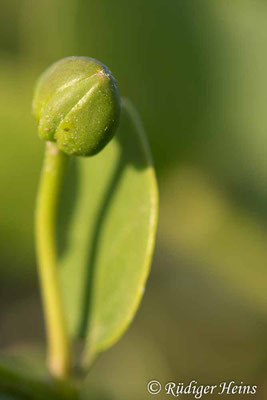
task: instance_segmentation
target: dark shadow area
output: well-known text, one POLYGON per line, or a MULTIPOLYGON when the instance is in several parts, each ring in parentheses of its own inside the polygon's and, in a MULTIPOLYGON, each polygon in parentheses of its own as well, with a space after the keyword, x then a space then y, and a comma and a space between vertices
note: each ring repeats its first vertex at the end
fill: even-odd
POLYGON ((124 164, 128 164, 137 169, 142 169, 146 167, 151 165, 151 159, 150 151, 148 143, 146 143, 147 139, 146 135, 143 131, 142 120, 141 122, 138 112, 134 108, 129 100, 122 98, 122 108, 119 126, 116 134, 114 139, 119 143, 121 153, 121 157, 124 164), (148 153, 145 158, 144 154, 148 153), (147 146, 147 150, 143 148, 147 146))
POLYGON ((256 217, 261 224, 265 224, 267 221, 267 212, 266 201, 267 203, 266 193, 257 189, 253 184, 253 182, 245 183, 247 182, 232 182, 229 178, 228 182, 225 182, 225 187, 227 191, 228 189, 229 196, 234 204, 239 208, 243 208, 252 216, 256 217))
POLYGON ((202 165, 207 174, 211 176, 216 185, 219 190, 223 190, 226 194, 232 205, 238 209, 244 211, 257 220, 260 224, 265 225, 267 221, 267 210, 266 206, 267 202, 267 191, 260 188, 258 182, 255 182, 250 174, 244 175, 238 175, 226 173, 224 169, 211 163, 206 160, 202 165))

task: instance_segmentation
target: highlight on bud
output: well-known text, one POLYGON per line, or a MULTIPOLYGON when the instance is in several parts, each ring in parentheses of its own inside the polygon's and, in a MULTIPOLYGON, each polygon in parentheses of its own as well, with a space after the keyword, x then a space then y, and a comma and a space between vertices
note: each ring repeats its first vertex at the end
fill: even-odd
POLYGON ((38 124, 39 136, 48 141, 56 142, 60 150, 70 155, 91 156, 101 151, 114 135, 119 120, 120 110, 120 100, 116 82, 107 67, 98 61, 88 57, 69 57, 56 62, 42 74, 37 83, 33 101, 33 111, 38 124))

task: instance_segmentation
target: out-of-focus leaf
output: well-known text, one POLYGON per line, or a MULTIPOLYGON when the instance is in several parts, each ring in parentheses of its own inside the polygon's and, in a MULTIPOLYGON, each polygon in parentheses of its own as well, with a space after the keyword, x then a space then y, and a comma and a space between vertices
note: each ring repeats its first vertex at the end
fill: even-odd
POLYGON ((44 400, 48 399, 55 400, 74 400, 78 394, 76 389, 66 382, 57 382, 52 380, 46 368, 42 349, 38 347, 30 348, 17 348, 16 351, 5 353, 0 355, 0 399, 13 400, 17 399, 26 400, 44 400))
POLYGON ((95 157, 83 159, 73 159, 67 178, 61 201, 62 205, 59 226, 60 264, 62 288, 69 321, 73 335, 86 337, 85 361, 86 365, 100 352, 106 349, 116 342, 129 325, 136 311, 142 296, 150 265, 154 243, 157 215, 157 186, 148 146, 143 129, 136 112, 128 102, 123 102, 121 119, 116 138, 105 150, 95 157))
POLYGON ((13 279, 12 286, 19 282, 20 287, 27 281, 32 278, 32 270, 34 263, 33 228, 33 213, 43 151, 43 145, 38 137, 37 130, 31 112, 31 106, 33 86, 40 69, 36 64, 16 63, 2 56, 0 68, 0 122, 1 126, 0 145, 2 151, 0 159, 0 178, 1 186, 0 209, 0 245, 1 285, 4 279, 13 279), (22 270, 26 272, 22 274, 22 270))
POLYGON ((266 266, 267 250, 266 252, 267 231, 264 222, 246 211, 246 209, 238 208, 231 202, 231 198, 220 188, 210 174, 195 167, 187 165, 165 175, 162 190, 160 239, 178 261, 181 254, 199 266, 206 274, 219 277, 221 283, 234 290, 235 296, 240 296, 244 303, 266 316, 267 304, 267 297, 265 288, 267 276, 266 266), (179 224, 172 222, 179 220, 179 224))

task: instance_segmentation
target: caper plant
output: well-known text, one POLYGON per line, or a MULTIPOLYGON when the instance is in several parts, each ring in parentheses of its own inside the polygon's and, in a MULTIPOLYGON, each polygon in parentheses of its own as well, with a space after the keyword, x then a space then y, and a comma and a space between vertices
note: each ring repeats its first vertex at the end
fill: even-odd
POLYGON ((0 370, 0 392, 15 394, 22 398, 38 399, 48 393, 51 398, 77 398, 82 389, 80 383, 75 391, 72 382, 77 376, 77 371, 84 376, 97 356, 116 342, 128 327, 140 303, 150 266, 154 245, 157 217, 157 186, 150 152, 143 127, 136 111, 128 100, 120 98, 116 81, 107 67, 95 59, 84 57, 68 57, 55 63, 42 74, 36 85, 33 102, 33 110, 38 126, 39 137, 45 141, 45 153, 37 200, 35 216, 35 230, 37 258, 47 337, 47 367, 55 387, 45 381, 31 382, 27 385, 18 384, 25 379, 12 371, 0 370), (77 340, 83 348, 77 355, 74 350, 77 340), (64 249, 59 250, 59 244, 65 238, 64 249), (59 391, 58 381, 63 383, 59 391))
POLYGON ((36 209, 36 243, 45 315, 48 344, 48 362, 51 373, 56 376, 66 378, 70 372, 71 361, 70 342, 58 277, 56 257, 56 242, 55 238, 57 205, 65 169, 70 155, 85 156, 91 156, 101 151, 114 135, 120 112, 120 102, 116 82, 107 68, 99 62, 90 58, 82 57, 69 57, 58 62, 44 72, 39 80, 36 89, 33 102, 33 111, 38 124, 39 136, 46 141, 46 149, 36 209))

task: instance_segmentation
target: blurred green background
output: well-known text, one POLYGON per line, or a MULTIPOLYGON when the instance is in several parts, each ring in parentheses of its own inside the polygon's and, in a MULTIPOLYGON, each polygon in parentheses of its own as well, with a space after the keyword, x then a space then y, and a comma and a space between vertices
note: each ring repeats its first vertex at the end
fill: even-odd
MULTIPOLYGON (((33 241, 33 210, 43 150, 31 112, 31 102, 34 83, 41 72, 54 61, 69 55, 93 56, 109 66, 117 80, 122 95, 131 98, 142 116, 153 151, 160 189, 160 218, 156 252, 146 293, 140 309, 129 331, 115 347, 102 356, 90 373, 87 384, 88 392, 92 399, 111 400, 145 400, 152 397, 146 391, 147 382, 156 378, 163 384, 170 381, 186 383, 193 379, 209 384, 217 384, 228 379, 259 385, 258 393, 253 398, 264 399, 264 387, 267 376, 267 72, 267 2, 263 0, 136 0, 129 2, 121 0, 1 0, 0 11, 0 251, 0 347, 10 349, 43 342, 43 326, 38 289, 33 241)), ((154 398, 167 398, 162 394, 154 398)))

